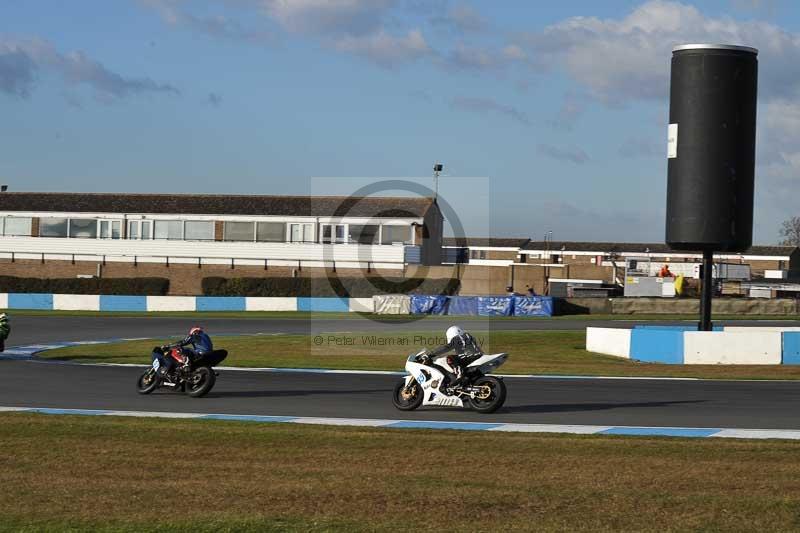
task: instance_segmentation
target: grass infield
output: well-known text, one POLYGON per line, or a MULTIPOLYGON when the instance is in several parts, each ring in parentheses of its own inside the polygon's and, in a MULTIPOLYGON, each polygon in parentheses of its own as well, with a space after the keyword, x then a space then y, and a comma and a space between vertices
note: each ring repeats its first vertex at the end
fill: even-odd
POLYGON ((8 413, 0 417, 0 530, 239 531, 373 531, 426 530, 655 531, 688 530, 789 531, 800 526, 799 444, 794 442, 634 437, 544 435, 259 424, 235 422, 82 417, 8 413))
MULTIPOLYGON (((800 379, 800 366, 768 365, 671 365, 634 362, 624 359, 585 351, 585 332, 578 331, 473 331, 486 352, 507 352, 511 355, 500 371, 507 374, 523 374, 655 377, 692 377, 714 379, 800 379)), ((431 348, 445 341, 438 332, 409 332, 402 334, 346 333, 311 335, 282 335, 215 337, 215 345, 228 350, 230 354, 223 365, 247 367, 314 368, 375 370, 403 370, 406 355, 424 347, 431 348)), ((154 345, 167 343, 167 338, 113 344, 76 346, 44 352, 41 357, 92 363, 150 363, 150 351, 154 345)))

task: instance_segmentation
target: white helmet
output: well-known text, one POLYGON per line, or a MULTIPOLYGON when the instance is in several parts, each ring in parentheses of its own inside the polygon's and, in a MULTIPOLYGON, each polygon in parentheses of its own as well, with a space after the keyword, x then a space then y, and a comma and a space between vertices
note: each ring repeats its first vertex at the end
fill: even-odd
POLYGON ((465 333, 463 329, 457 325, 453 325, 446 330, 446 339, 449 344, 454 338, 462 335, 465 333))

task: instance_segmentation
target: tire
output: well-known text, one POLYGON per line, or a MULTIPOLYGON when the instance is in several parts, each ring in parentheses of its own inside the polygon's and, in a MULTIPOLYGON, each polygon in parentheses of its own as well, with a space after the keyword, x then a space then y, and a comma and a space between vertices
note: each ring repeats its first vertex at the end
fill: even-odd
POLYGON ((475 381, 473 385, 477 387, 482 386, 488 386, 492 389, 489 397, 485 399, 469 398, 469 403, 474 410, 484 414, 492 413, 502 407, 505 401, 507 392, 506 387, 503 381, 493 376, 483 376, 475 381))
POLYGON ((158 386, 160 381, 155 371, 151 368, 149 368, 137 379, 137 392, 140 394, 149 394, 155 390, 158 386))
POLYGON ((186 383, 186 392, 191 397, 201 397, 207 394, 214 386, 216 377, 214 372, 209 366, 200 366, 193 371, 186 383))
POLYGON ((392 399, 393 404, 398 410, 405 411, 410 411, 419 407, 423 400, 423 393, 422 389, 416 380, 412 380, 408 387, 410 390, 410 397, 404 399, 404 392, 406 389, 405 379, 401 379, 394 388, 392 399))

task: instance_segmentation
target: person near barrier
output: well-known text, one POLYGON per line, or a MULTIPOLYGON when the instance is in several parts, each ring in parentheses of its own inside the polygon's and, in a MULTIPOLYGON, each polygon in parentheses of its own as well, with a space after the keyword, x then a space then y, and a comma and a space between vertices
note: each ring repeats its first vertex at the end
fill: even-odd
POLYGON ((5 340, 9 337, 11 330, 9 319, 6 313, 0 313, 0 352, 5 351, 5 340))
MULTIPOLYGON (((445 354, 453 350, 454 355, 448 358, 448 362, 455 372, 454 378, 450 384, 450 388, 461 385, 464 377, 466 366, 477 357, 483 355, 482 350, 477 341, 472 335, 465 332, 460 326, 454 325, 446 330, 446 338, 447 344, 439 347, 430 352, 429 357, 435 358, 445 354)), ((446 372, 446 376, 452 373, 446 372)))
POLYGON ((528 286, 527 289, 527 296, 529 297, 533 297, 537 296, 537 295, 534 290, 533 287, 528 286))

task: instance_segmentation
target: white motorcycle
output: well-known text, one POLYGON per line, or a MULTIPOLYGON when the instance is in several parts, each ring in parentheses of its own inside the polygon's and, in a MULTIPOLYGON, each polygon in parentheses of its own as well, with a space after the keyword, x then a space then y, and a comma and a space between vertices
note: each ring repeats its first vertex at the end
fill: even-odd
POLYGON ((445 372, 455 375, 455 369, 448 361, 448 356, 443 356, 433 359, 423 350, 408 357, 405 368, 409 373, 394 388, 392 400, 397 409, 407 411, 423 406, 463 407, 468 405, 480 413, 492 413, 504 404, 506 397, 506 387, 502 379, 488 374, 503 364, 508 357, 507 353, 481 355, 469 362, 465 369, 462 383, 455 387, 447 386, 445 372))

